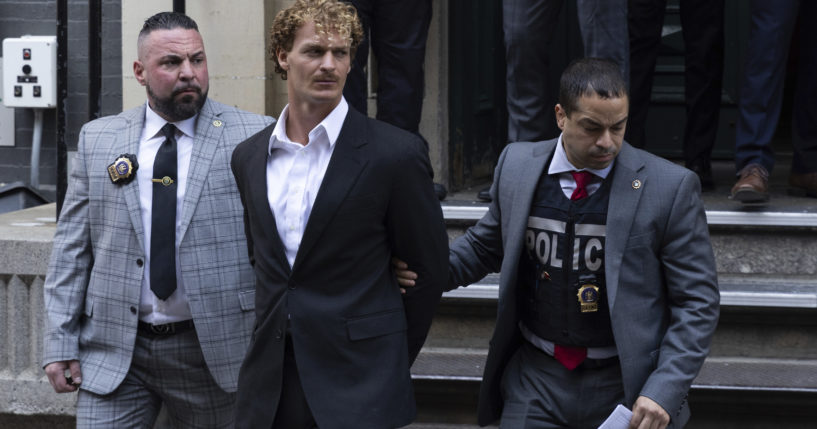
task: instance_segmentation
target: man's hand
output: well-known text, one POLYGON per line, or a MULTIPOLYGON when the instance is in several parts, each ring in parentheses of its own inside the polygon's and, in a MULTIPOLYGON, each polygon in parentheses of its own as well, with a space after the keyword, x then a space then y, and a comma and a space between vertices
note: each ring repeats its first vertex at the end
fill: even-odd
POLYGON ((662 429, 666 428, 670 421, 670 416, 658 403, 644 396, 639 396, 633 407, 633 415, 630 421, 629 429, 662 429))
POLYGON ((401 293, 405 294, 405 288, 415 286, 415 280, 417 279, 417 275, 415 272, 408 270, 408 265, 403 261, 393 256, 391 259, 392 266, 397 277, 398 284, 400 285, 401 293))
POLYGON ((59 393, 73 392, 77 390, 82 381, 82 376, 80 368, 80 364, 78 360, 72 360, 68 361, 59 361, 50 363, 45 367, 45 371, 54 390, 59 393))

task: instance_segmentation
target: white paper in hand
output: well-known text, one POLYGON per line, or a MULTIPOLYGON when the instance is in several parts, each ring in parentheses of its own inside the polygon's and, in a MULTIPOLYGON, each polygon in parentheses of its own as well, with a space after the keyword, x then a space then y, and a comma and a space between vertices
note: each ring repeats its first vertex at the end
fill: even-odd
POLYGON ((602 424, 598 429, 627 429, 627 428, 632 417, 632 411, 620 404, 619 404, 610 415, 602 424))

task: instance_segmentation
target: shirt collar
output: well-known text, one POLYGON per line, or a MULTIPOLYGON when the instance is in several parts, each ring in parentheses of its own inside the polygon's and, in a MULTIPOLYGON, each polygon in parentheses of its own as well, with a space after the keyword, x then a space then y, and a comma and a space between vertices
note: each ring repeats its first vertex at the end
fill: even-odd
MULTIPOLYGON (((339 104, 314 128, 309 133, 309 144, 314 141, 321 131, 325 132, 331 149, 336 143, 349 109, 345 97, 341 97, 339 104)), ((286 131, 286 120, 288 116, 289 105, 287 104, 282 111, 274 128, 271 136, 268 151, 278 148, 283 148, 289 143, 298 144, 291 141, 288 137, 286 131)))
MULTIPOLYGON (((146 103, 146 109, 144 130, 146 138, 152 138, 158 135, 164 126, 168 122, 160 116, 146 103)), ((182 121, 172 122, 183 134, 191 138, 194 138, 195 132, 195 125, 198 114, 182 121)))
POLYGON ((603 169, 591 169, 587 168, 583 169, 579 169, 572 165, 567 158, 563 145, 562 135, 560 135, 548 170, 548 174, 551 175, 574 171, 587 171, 603 179, 607 177, 612 169, 615 162, 615 158, 608 166, 603 169))

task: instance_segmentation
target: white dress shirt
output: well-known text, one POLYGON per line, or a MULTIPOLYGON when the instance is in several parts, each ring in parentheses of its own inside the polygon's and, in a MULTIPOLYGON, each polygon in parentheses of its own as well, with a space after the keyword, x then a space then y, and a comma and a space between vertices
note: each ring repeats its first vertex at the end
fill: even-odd
POLYGON ((343 97, 340 102, 325 119, 309 132, 307 145, 303 145, 290 140, 286 132, 286 123, 289 105, 285 107, 277 121, 270 139, 266 173, 268 201, 276 222, 278 233, 285 247, 286 255, 291 268, 293 266, 308 220, 348 110, 348 105, 343 97))
POLYGON ((563 144, 562 135, 560 135, 556 147, 555 151, 548 170, 548 175, 558 174, 560 185, 565 195, 570 198, 576 187, 576 182, 571 173, 573 171, 587 171, 593 174, 590 182, 586 187, 588 196, 600 188, 603 180, 608 176, 614 165, 615 159, 606 168, 598 170, 594 169, 579 169, 572 165, 567 158, 563 144))
POLYGON ((177 172, 176 237, 176 258, 177 290, 166 300, 159 299, 150 288, 152 205, 153 184, 151 180, 153 176, 153 168, 155 157, 165 138, 161 130, 167 122, 156 113, 147 105, 144 125, 139 143, 137 179, 140 200, 141 216, 144 233, 144 241, 146 260, 142 285, 139 317, 142 321, 153 324, 163 324, 191 319, 192 316, 184 289, 184 283, 180 273, 178 246, 181 238, 179 234, 188 172, 194 140, 196 116, 173 124, 178 128, 176 132, 178 168, 177 172))

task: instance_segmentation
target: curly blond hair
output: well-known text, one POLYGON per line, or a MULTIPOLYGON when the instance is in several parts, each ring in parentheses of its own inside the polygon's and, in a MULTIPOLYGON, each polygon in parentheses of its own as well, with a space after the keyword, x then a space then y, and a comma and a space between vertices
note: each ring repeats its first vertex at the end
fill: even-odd
POLYGON ((287 52, 292 49, 297 31, 307 22, 314 22, 318 34, 336 33, 342 38, 350 41, 350 53, 353 58, 357 48, 364 36, 363 30, 355 8, 352 5, 335 0, 296 0, 292 6, 279 12, 274 19, 270 31, 269 53, 275 63, 275 72, 280 74, 283 80, 287 80, 287 72, 279 64, 276 53, 282 49, 287 52))

